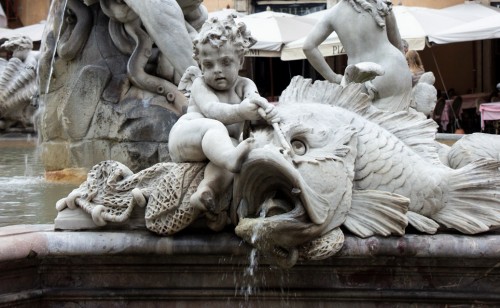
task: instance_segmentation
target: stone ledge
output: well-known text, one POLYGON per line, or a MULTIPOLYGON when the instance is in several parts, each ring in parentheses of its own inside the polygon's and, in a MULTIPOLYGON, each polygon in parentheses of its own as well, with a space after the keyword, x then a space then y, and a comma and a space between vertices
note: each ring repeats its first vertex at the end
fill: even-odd
POLYGON ((427 235, 410 234, 400 237, 362 239, 347 235, 344 247, 338 255, 321 261, 298 262, 292 269, 284 270, 275 267, 260 259, 253 275, 248 275, 250 248, 232 233, 193 234, 199 230, 168 237, 160 237, 146 231, 110 231, 63 232, 53 231, 54 225, 21 225, 0 228, 0 307, 27 306, 67 307, 76 303, 83 307, 105 306, 152 307, 169 305, 188 306, 203 303, 203 307, 279 306, 304 307, 332 305, 343 307, 355 305, 364 307, 385 306, 412 307, 420 304, 426 307, 442 307, 446 305, 487 306, 500 306, 500 234, 469 236, 451 234, 427 235))
MULTIPOLYGON (((54 225, 14 225, 0 228, 0 262, 25 258, 34 256, 38 258, 77 255, 117 255, 140 254, 175 255, 190 254, 213 254, 248 255, 251 249, 248 245, 242 243, 241 239, 230 233, 180 234, 173 236, 158 236, 148 231, 134 230, 76 231, 54 231, 54 225)), ((451 234, 424 235, 408 234, 402 237, 372 237, 364 239, 346 234, 344 246, 340 252, 332 258, 345 257, 369 257, 386 256, 401 257, 438 258, 500 258, 500 234, 493 233, 472 236, 451 234)))

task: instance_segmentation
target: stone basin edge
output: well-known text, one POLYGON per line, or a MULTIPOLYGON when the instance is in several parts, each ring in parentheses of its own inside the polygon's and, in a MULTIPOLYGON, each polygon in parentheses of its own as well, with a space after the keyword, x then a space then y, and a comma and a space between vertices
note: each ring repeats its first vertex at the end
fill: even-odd
MULTIPOLYGON (((0 262, 4 262, 29 258, 39 258, 68 256, 139 255, 226 255, 243 256, 249 254, 252 248, 235 235, 229 232, 204 234, 177 234, 173 236, 159 236, 145 230, 63 231, 55 231, 52 223, 43 225, 19 225, 0 227, 0 262)), ((340 252, 330 258, 368 258, 382 256, 428 258, 500 258, 500 234, 490 233, 471 236, 455 234, 441 234, 431 235, 407 234, 401 237, 380 237, 376 236, 363 239, 350 235, 346 235, 344 245, 340 252)))

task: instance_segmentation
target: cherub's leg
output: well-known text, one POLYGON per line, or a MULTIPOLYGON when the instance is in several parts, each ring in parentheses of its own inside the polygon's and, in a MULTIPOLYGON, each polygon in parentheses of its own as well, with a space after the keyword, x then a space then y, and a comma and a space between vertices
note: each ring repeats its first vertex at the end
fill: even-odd
POLYGON ((225 169, 221 168, 210 162, 206 166, 204 173, 204 178, 200 183, 196 191, 190 198, 191 204, 199 208, 203 211, 209 211, 215 214, 217 214, 221 212, 220 198, 227 190, 233 179, 233 174, 225 169))
POLYGON ((226 207, 228 204, 228 200, 224 200, 223 198, 227 192, 233 180, 233 174, 225 169, 219 167, 212 163, 208 163, 205 169, 204 178, 200 183, 195 193, 190 198, 190 204, 204 212, 207 219, 207 224, 212 230, 219 231, 227 224, 227 217, 226 207))
POLYGON ((248 138, 235 146, 232 139, 231 139, 225 126, 221 124, 222 127, 214 127, 206 131, 206 132, 202 140, 202 147, 204 153, 209 160, 218 166, 234 173, 239 172, 241 165, 246 157, 246 156, 251 149, 254 142, 254 138, 248 138))

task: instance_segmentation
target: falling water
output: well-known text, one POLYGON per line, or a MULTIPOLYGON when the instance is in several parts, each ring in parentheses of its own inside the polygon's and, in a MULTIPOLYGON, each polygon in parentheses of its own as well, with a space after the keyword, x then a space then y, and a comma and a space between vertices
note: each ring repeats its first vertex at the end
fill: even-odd
MULTIPOLYGON (((257 280, 256 274, 258 267, 258 250, 254 247, 249 254, 249 262, 247 267, 244 272, 244 283, 240 290, 240 294, 244 296, 246 302, 248 302, 249 297, 256 294, 258 290, 256 286, 262 282, 257 280)), ((261 223, 254 224, 251 240, 251 245, 255 244, 260 237, 262 233, 263 229, 261 223)), ((266 209, 264 206, 260 212, 259 217, 262 218, 266 217, 266 209)))
MULTIPOLYGON (((61 35, 62 27, 64 23, 64 15, 66 11, 67 3, 68 0, 63 0, 63 9, 61 10, 60 21, 58 26, 57 31, 54 37, 55 42, 53 47, 51 59, 50 60, 49 73, 47 77, 47 81, 45 87, 45 94, 48 94, 50 86, 50 82, 52 77, 54 64, 55 60, 55 56, 57 51, 57 45, 59 41, 61 35)), ((50 9, 51 14, 49 14, 49 18, 46 25, 45 30, 52 28, 54 28, 56 15, 57 14, 53 14, 58 11, 60 2, 58 1, 52 1, 50 9)), ((44 40, 41 45, 47 47, 44 40)), ((44 39, 48 36, 44 33, 44 39)))

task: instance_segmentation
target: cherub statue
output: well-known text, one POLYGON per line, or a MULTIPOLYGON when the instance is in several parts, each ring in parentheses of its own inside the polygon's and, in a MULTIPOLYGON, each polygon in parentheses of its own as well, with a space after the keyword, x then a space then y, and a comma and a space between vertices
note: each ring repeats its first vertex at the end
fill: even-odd
MULTIPOLYGON (((194 40, 194 56, 201 68, 201 76, 195 77, 191 87, 190 99, 187 113, 180 118, 172 128, 169 137, 169 151, 173 162, 196 162, 210 160, 204 172, 204 178, 190 200, 191 205, 208 210, 207 217, 225 223, 225 217, 210 217, 211 214, 219 214, 222 210, 217 208, 218 202, 232 183, 233 173, 238 172, 247 153, 252 149, 253 137, 239 142, 243 122, 249 120, 265 120, 276 123, 278 119, 275 107, 259 94, 256 86, 252 80, 239 76, 238 73, 243 64, 245 51, 255 42, 243 24, 236 25, 231 15, 226 21, 213 18, 204 24, 199 34, 194 40)), ((191 77, 196 69, 192 67, 186 72, 191 77)))
POLYGON ((407 110, 409 106, 411 89, 411 74, 408 68, 403 52, 402 42, 394 15, 391 9, 391 2, 384 0, 342 0, 330 9, 323 19, 319 21, 308 36, 304 45, 304 52, 312 66, 327 80, 333 83, 341 84, 342 75, 336 73, 330 68, 317 47, 333 32, 336 32, 347 53, 349 66, 361 63, 370 62, 376 64, 371 66, 365 66, 359 69, 370 69, 364 74, 357 73, 358 76, 366 76, 357 82, 364 82, 368 93, 373 97, 373 104, 380 109, 395 111, 407 110))

